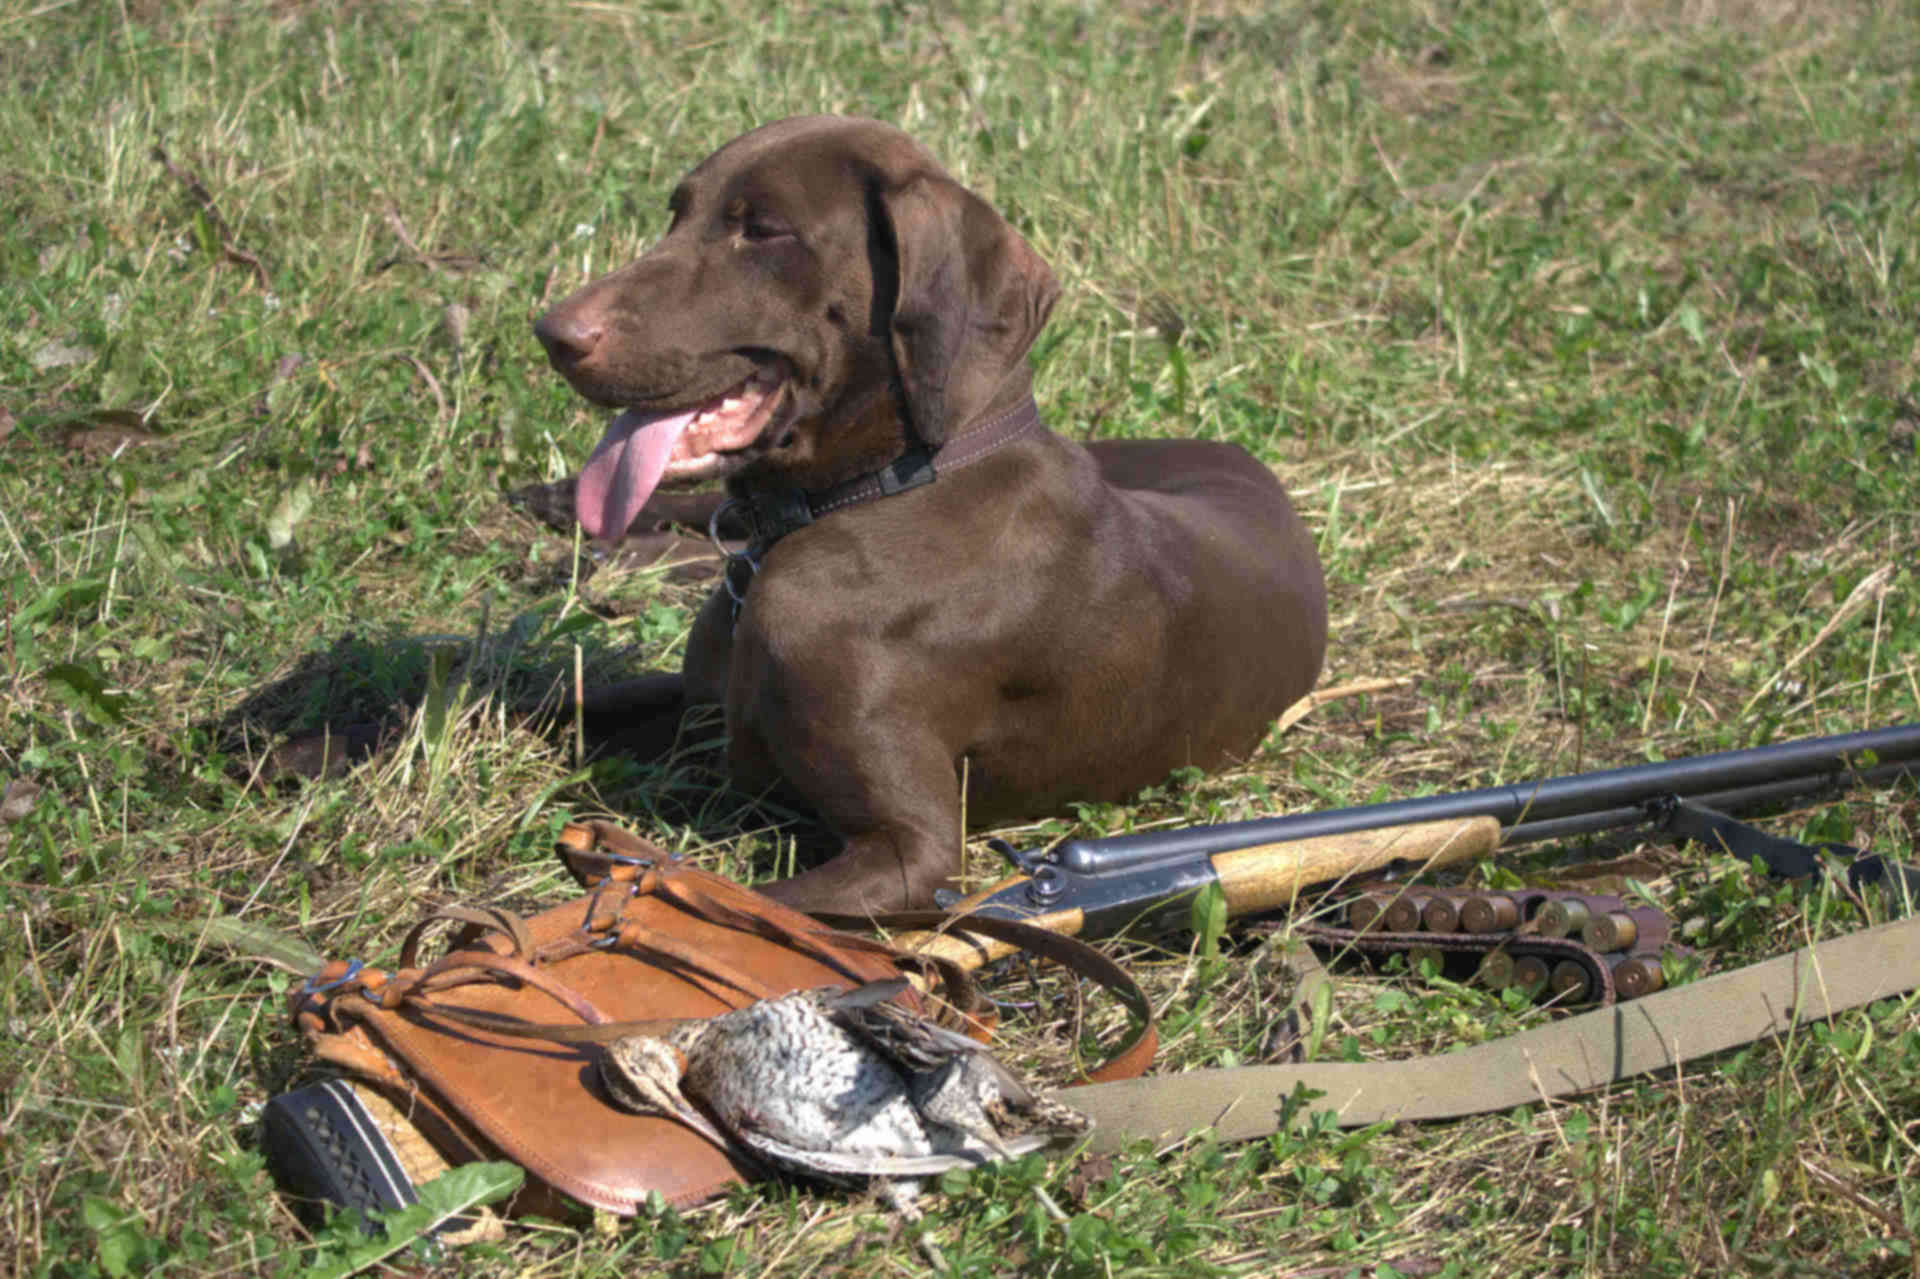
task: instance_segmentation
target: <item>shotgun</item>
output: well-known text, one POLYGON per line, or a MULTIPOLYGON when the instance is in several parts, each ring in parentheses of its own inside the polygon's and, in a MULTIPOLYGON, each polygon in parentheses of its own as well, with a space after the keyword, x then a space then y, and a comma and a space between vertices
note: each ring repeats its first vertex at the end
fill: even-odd
MULTIPOLYGON (((1310 887, 1375 873, 1411 874, 1476 860, 1501 849, 1647 825, 1673 839, 1690 841, 1762 861, 1773 875, 1798 878, 1821 870, 1823 853, 1850 860, 1849 875, 1857 884, 1889 879, 1912 900, 1920 900, 1920 871, 1839 845, 1810 846, 1768 834, 1729 816, 1812 802, 1860 787, 1920 779, 1920 723, 1497 787, 1325 811, 1093 839, 1073 839, 1048 849, 1020 851, 997 839, 991 844, 1014 865, 1014 876, 948 906, 952 911, 990 914, 1088 938, 1118 935, 1180 918, 1195 892, 1218 883, 1230 917, 1289 907, 1310 887)), ((970 967, 1012 950, 990 939, 952 933, 922 943, 970 967)))

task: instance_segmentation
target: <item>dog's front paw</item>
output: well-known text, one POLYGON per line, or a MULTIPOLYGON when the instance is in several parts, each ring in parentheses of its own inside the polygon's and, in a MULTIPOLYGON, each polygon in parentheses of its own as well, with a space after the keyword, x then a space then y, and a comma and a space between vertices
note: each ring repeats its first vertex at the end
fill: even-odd
POLYGON ((793 909, 815 915, 872 917, 904 910, 930 909, 935 906, 934 893, 946 881, 936 876, 917 883, 904 876, 898 859, 887 852, 883 861, 865 857, 850 849, 820 866, 783 880, 756 885, 757 891, 793 909))

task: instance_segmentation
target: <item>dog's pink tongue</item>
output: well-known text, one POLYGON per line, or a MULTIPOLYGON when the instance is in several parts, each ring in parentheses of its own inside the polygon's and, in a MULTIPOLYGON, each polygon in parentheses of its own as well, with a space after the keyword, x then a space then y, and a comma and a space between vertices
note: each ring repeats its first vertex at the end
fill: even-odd
POLYGON ((631 409, 617 416, 577 478, 576 516, 591 538, 617 538, 625 533, 659 482, 676 443, 698 411, 652 415, 631 409))

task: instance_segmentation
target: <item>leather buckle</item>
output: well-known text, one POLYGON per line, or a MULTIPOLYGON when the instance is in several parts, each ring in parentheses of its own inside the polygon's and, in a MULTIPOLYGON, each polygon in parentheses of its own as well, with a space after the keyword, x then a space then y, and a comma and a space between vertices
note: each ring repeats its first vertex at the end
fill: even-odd
POLYGON ((922 446, 908 451, 877 473, 881 496, 889 496, 933 482, 936 478, 933 455, 922 446))
POLYGON ((759 518, 763 513, 781 536, 814 523, 814 514, 808 495, 800 489, 781 489, 755 496, 754 509, 757 530, 764 537, 765 533, 759 526, 759 518))

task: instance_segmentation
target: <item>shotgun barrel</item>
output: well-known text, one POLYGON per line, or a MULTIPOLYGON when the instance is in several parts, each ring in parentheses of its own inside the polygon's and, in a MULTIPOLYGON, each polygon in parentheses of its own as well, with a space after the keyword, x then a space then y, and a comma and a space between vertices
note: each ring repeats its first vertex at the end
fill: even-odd
POLYGON ((1484 816, 1493 817, 1503 828, 1502 846, 1551 840, 1625 826, 1644 819, 1646 803, 1670 795, 1731 813, 1838 792, 1856 785, 1889 782, 1903 775, 1920 776, 1920 723, 1876 730, 1786 743, 1470 791, 1318 812, 1063 843, 1048 858, 1066 869, 1088 873, 1118 872, 1133 864, 1382 827, 1484 816), (1876 764, 1858 769, 1855 762, 1871 752, 1876 764))
POLYGON ((1718 813, 1747 812, 1815 799, 1859 786, 1920 778, 1920 723, 1483 789, 1326 811, 1095 839, 1072 839, 1048 851, 1020 851, 998 844, 1020 873, 953 906, 1030 921, 1064 932, 1097 937, 1123 932, 1180 904, 1211 882, 1220 884, 1232 916, 1289 905, 1305 887, 1372 872, 1454 865, 1505 847, 1645 824, 1666 804, 1683 810, 1673 829, 1700 839, 1718 813))

